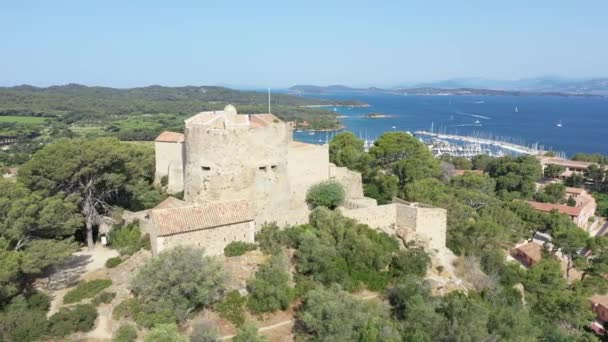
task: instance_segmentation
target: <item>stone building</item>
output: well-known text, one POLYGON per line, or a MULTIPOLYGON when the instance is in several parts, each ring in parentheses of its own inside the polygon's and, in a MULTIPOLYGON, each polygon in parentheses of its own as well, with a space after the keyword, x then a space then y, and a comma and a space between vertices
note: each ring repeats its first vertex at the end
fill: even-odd
POLYGON ((201 244, 211 254, 221 254, 225 245, 232 241, 253 241, 253 233, 266 222, 275 222, 281 226, 307 223, 310 210, 305 201, 306 192, 314 184, 331 179, 340 182, 345 188, 346 200, 342 211, 344 215, 407 240, 420 241, 435 249, 445 248, 446 210, 414 203, 400 202, 379 206, 374 199, 364 198, 361 174, 330 164, 328 145, 315 145, 292 141, 292 127, 271 114, 238 114, 235 108, 229 104, 223 111, 203 112, 186 119, 184 133, 162 132, 156 140, 156 182, 165 182, 170 193, 184 192, 184 201, 168 203, 172 208, 155 208, 149 211, 149 230, 154 252, 179 244, 201 244), (239 215, 207 215, 208 211, 216 210, 220 202, 224 211, 241 210, 239 215))

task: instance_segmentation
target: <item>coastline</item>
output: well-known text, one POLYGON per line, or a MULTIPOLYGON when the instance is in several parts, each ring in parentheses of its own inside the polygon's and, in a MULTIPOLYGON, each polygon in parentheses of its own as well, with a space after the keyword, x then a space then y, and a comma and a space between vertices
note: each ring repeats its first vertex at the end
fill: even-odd
POLYGON ((351 105, 343 104, 332 104, 312 105, 304 105, 300 107, 309 108, 315 108, 334 107, 343 107, 364 108, 371 107, 371 105, 369 104, 364 103, 364 104, 356 104, 351 105))

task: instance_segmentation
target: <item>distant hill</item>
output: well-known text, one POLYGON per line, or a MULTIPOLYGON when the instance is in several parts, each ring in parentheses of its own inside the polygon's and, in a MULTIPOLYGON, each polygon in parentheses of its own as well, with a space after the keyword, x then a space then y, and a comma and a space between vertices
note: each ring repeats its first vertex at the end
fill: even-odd
POLYGON ((445 80, 434 82, 420 83, 412 85, 408 85, 400 88, 409 88, 413 87, 420 88, 445 88, 450 89, 463 88, 489 89, 519 91, 542 92, 554 92, 580 94, 585 94, 608 95, 608 78, 580 79, 571 79, 552 76, 532 78, 517 80, 495 80, 479 78, 465 78, 445 80))
POLYGON ((548 89, 543 91, 510 90, 462 87, 456 87, 456 82, 451 83, 447 82, 445 87, 434 87, 428 86, 385 89, 375 87, 363 88, 355 88, 339 85, 328 86, 298 85, 289 88, 290 93, 301 94, 344 93, 386 93, 410 95, 490 95, 499 96, 503 95, 516 96, 597 96, 604 95, 599 93, 571 92, 565 92, 552 90, 548 89), (446 85, 452 85, 452 88, 446 85))

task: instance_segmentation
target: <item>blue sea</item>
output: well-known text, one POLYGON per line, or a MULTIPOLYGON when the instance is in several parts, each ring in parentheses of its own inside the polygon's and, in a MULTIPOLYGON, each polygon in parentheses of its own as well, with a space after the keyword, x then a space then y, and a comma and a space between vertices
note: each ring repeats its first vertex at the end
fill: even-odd
MULTIPOLYGON (((322 99, 357 100, 369 104, 371 107, 342 107, 328 108, 336 111, 347 131, 351 131, 363 138, 373 139, 388 131, 408 131, 425 130, 453 134, 489 137, 524 145, 537 144, 545 149, 562 152, 569 156, 579 152, 608 154, 608 98, 536 96, 407 96, 373 93, 339 93, 323 95, 303 95, 322 99), (370 113, 380 113, 392 116, 387 118, 369 118, 365 116, 370 113)), ((336 133, 317 132, 311 136, 309 132, 294 132, 295 140, 322 144, 336 133)))

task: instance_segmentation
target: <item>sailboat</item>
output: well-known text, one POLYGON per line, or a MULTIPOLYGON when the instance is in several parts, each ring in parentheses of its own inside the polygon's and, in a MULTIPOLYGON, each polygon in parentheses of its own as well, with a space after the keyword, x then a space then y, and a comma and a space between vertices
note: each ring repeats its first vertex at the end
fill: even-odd
POLYGON ((563 126, 561 122, 561 120, 555 125, 558 127, 562 127, 563 126))
POLYGON ((515 106, 515 112, 518 113, 518 108, 519 107, 515 106))

